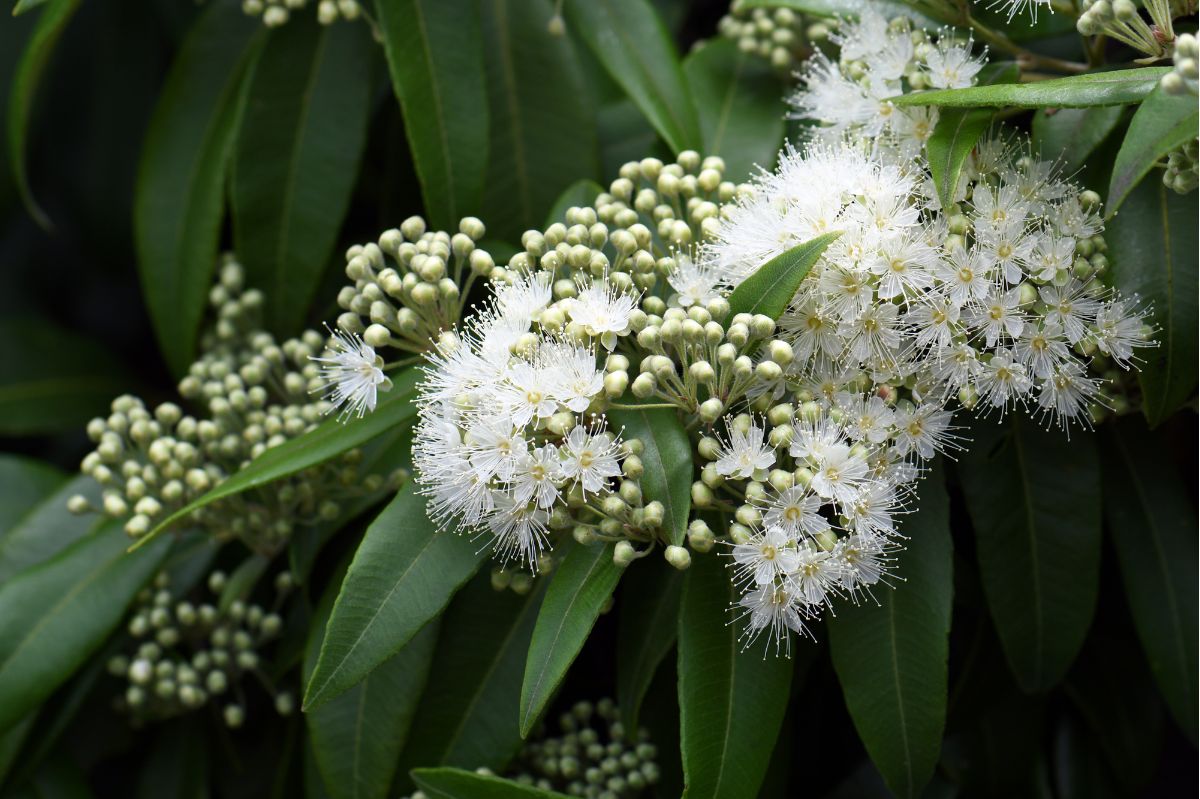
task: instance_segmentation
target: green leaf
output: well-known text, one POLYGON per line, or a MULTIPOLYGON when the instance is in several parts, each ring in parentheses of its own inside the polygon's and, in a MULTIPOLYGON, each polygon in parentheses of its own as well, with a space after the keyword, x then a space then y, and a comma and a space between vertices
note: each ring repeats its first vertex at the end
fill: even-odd
POLYGON ((1107 426, 1104 456, 1104 509, 1137 633, 1153 674, 1175 720, 1194 743, 1197 739, 1197 718, 1200 708, 1197 698, 1197 684, 1200 679, 1196 647, 1198 634, 1197 591, 1197 513, 1189 488, 1180 480, 1178 472, 1163 458, 1168 443, 1152 435, 1137 421, 1131 419, 1107 426))
POLYGON ((411 774, 420 788, 429 799, 560 799, 564 794, 543 790, 494 776, 481 774, 455 768, 440 768, 436 769, 416 769, 411 774))
POLYGON ((566 544, 566 554, 551 576, 545 599, 539 611, 527 656, 520 701, 520 729, 522 737, 527 736, 539 719, 578 653, 582 648, 603 607, 612 594, 623 570, 613 562, 613 546, 584 545, 566 544))
POLYGON ((598 177, 599 160, 594 107, 589 103, 586 85, 569 38, 549 36, 545 25, 554 12, 551 0, 484 0, 482 19, 484 33, 491 137, 483 206, 489 234, 515 242, 522 232, 539 224, 570 179, 598 177))
POLYGON ((0 563, 3 562, 3 542, 12 528, 39 505, 43 499, 57 490, 67 481, 67 475, 55 466, 32 458, 9 454, 0 454, 0 563))
POLYGON ((193 357, 198 329, 206 306, 211 279, 217 259, 223 207, 225 178, 240 115, 243 77, 258 52, 265 30, 260 21, 245 15, 236 2, 212 3, 190 30, 168 74, 147 131, 135 187, 134 234, 143 293, 164 356, 175 375, 183 374, 193 357))
POLYGON ((218 599, 217 606, 218 612, 223 613, 229 609, 235 601, 244 601, 248 599, 258 581, 265 572, 270 563, 270 559, 263 555, 255 553, 248 556, 242 562, 228 577, 218 599))
MULTIPOLYGON (((838 17, 856 18, 860 5, 852 0, 744 0, 742 8, 786 8, 810 15, 829 18, 838 17)), ((905 17, 920 22, 934 22, 931 18, 917 12, 907 3, 902 0, 871 0, 870 7, 887 18, 905 17)), ((952 23, 956 21, 950 13, 936 21, 952 23)))
POLYGON ((430 620, 439 615, 459 587, 473 574, 487 556, 486 549, 467 536, 438 530, 427 516, 425 498, 416 493, 411 481, 369 526, 357 550, 332 611, 317 663, 308 682, 303 707, 310 712, 358 683, 407 644, 430 620))
POLYGON ((658 668, 676 642, 683 574, 659 558, 653 558, 648 562, 636 562, 627 567, 630 573, 626 578, 621 594, 617 646, 617 701, 628 735, 635 735, 638 728, 640 706, 658 668))
POLYGON ((1071 108, 1130 104, 1142 101, 1154 88, 1170 67, 1142 67, 1138 68, 1086 74, 1029 83, 996 85, 914 92, 889 98, 896 106, 912 106, 929 105, 947 107, 1007 107, 1035 108, 1050 107, 1071 108))
POLYGON ((412 727, 421 733, 410 740, 401 756, 399 772, 405 774, 414 767, 429 766, 485 767, 500 773, 523 743, 518 725, 520 691, 526 658, 547 580, 538 580, 538 588, 521 597, 511 591, 496 592, 488 574, 480 574, 460 591, 444 615, 430 679, 422 695, 412 727))
MULTIPOLYGON (((33 32, 17 66, 9 94, 7 131, 9 159, 18 191, 28 212, 43 229, 50 230, 52 226, 50 219, 37 202, 30 188, 25 159, 37 88, 49 62, 59 38, 80 5, 80 0, 53 0, 39 16, 33 32)), ((42 3, 24 0, 14 8, 14 16, 42 3)))
POLYGON ((248 284, 264 291, 269 300, 263 308, 269 327, 280 334, 294 333, 301 324, 333 250, 359 169, 370 111, 372 47, 366 25, 319 25, 311 14, 298 15, 288 24, 273 30, 248 79, 246 104, 236 141, 230 190, 235 249, 246 270, 248 284))
POLYGON ((393 388, 381 397, 374 412, 341 422, 337 417, 330 417, 307 433, 267 450, 242 469, 210 491, 169 516, 135 544, 135 549, 194 511, 219 499, 263 487, 273 482, 329 460, 349 450, 363 445, 414 418, 418 410, 413 403, 421 373, 416 369, 407 369, 392 376, 393 388))
POLYGON ((575 182, 562 191, 546 217, 545 226, 548 227, 557 222, 565 222, 566 212, 572 207, 586 207, 592 205, 596 199, 605 190, 597 183, 589 178, 575 182))
POLYGON ((645 470, 640 481, 644 502, 659 501, 664 505, 664 520, 671 543, 678 546, 683 544, 686 534, 691 504, 691 487, 693 480, 692 444, 675 410, 667 408, 609 409, 607 415, 614 429, 623 429, 622 436, 625 440, 636 438, 642 441, 645 449, 640 456, 645 470))
POLYGON ((3 785, 9 771, 15 762, 27 737, 32 730, 37 717, 37 711, 33 710, 13 724, 6 730, 0 734, 0 785, 3 785))
MULTIPOLYGON (((62 485, 57 491, 40 497, 26 496, 26 502, 33 501, 19 518, 0 532, 0 585, 25 570, 48 560, 86 535, 97 526, 99 517, 94 514, 74 515, 67 508, 67 499, 76 494, 81 494, 94 504, 99 504, 100 488, 91 477, 81 475, 62 485)), ((13 488, 21 487, 21 483, 13 482, 13 488)), ((0 482, 0 486, 8 487, 7 482, 0 482)))
POLYGON ((25 13, 47 2, 47 0, 17 0, 12 13, 14 17, 25 13))
POLYGON ((0 435, 17 436, 48 434, 79 429, 93 416, 107 413, 112 397, 128 391, 133 381, 124 365, 93 338, 71 332, 39 317, 11 315, 0 321, 0 435))
POLYGON ((1084 166, 1090 156, 1110 135, 1124 116, 1125 110, 1120 106, 1099 107, 1086 108, 1061 108, 1039 109, 1034 114, 1032 122, 1032 140, 1034 149, 1044 159, 1061 163, 1064 172, 1072 173, 1084 166))
POLYGON ((1047 431, 1014 413, 1004 428, 976 425, 973 446, 961 459, 959 471, 968 509, 974 527, 979 565, 985 596, 1007 660, 1023 691, 1041 692, 1059 683, 1075 658, 1089 628, 1096 603, 1101 542, 1099 465, 1094 438, 1080 433, 1070 442, 1062 431, 1047 431))
POLYGON ((782 98, 784 88, 776 74, 765 60, 741 51, 733 40, 716 38, 697 48, 683 60, 683 69, 697 112, 706 155, 721 156, 726 164, 725 178, 737 182, 748 180, 756 166, 768 170, 774 166, 777 154, 783 143, 785 125, 782 98))
POLYGON ((804 279, 828 246, 840 236, 840 232, 827 233, 795 246, 764 264, 735 288, 728 298, 733 316, 739 313, 764 314, 776 320, 780 318, 794 297, 804 279))
POLYGON ((426 212, 435 228, 457 230, 458 218, 479 211, 486 172, 489 122, 483 58, 483 42, 476 0, 384 0, 377 4, 378 18, 393 87, 403 109, 406 132, 420 182, 426 212))
POLYGON ((828 620, 830 651, 850 715, 861 740, 892 792, 903 797, 917 797, 931 778, 940 753, 947 706, 947 669, 953 590, 953 561, 948 499, 939 467, 922 480, 913 507, 918 510, 904 521, 902 531, 909 539, 897 559, 896 572, 902 579, 893 586, 880 586, 874 592, 875 601, 841 605, 828 620))
POLYGON ((739 597, 724 559, 712 553, 694 558, 684 578, 679 621, 678 662, 678 691, 680 710, 681 746, 687 799, 718 797, 725 799, 749 799, 758 795, 788 702, 793 666, 791 659, 772 652, 744 651, 738 639, 743 623, 731 620, 730 607, 739 597))
POLYGON ((1147 320, 1156 330, 1157 347, 1140 349, 1142 362, 1137 376, 1143 395, 1143 412, 1152 427, 1158 425, 1195 394, 1197 383, 1197 357, 1198 291, 1196 255, 1199 246, 1196 223, 1198 212, 1196 192, 1181 197, 1156 180, 1144 182, 1131 193, 1122 210, 1109 222, 1106 236, 1112 284, 1126 297, 1135 297, 1148 309, 1147 320))
POLYGON ((1180 96, 1170 95, 1156 87, 1135 112, 1115 161, 1107 198, 1106 216, 1111 218, 1132 190, 1168 153, 1197 138, 1200 126, 1200 113, 1194 96, 1187 94, 1180 96))
MULTIPOLYGON (((397 764, 428 676, 438 634, 437 621, 427 625, 394 655, 382 663, 361 682, 305 716, 315 761, 327 791, 333 799, 386 799, 397 764)), ((344 564, 327 588, 313 617, 303 667, 304 679, 308 679, 316 665, 326 627, 345 568, 344 564)))
POLYGON ((78 668, 120 622, 130 601, 157 569, 168 549, 168 541, 159 542, 131 556, 125 553, 127 538, 119 522, 108 522, 46 562, 5 582, 0 588, 0 729, 7 728, 44 700, 78 668))
POLYGON ((703 139, 674 46, 658 15, 645 0, 566 0, 565 5, 571 35, 580 35, 608 73, 636 105, 674 153, 701 147, 703 139))
MULTIPOLYGON (((942 206, 947 209, 956 202, 962 168, 979 139, 991 124, 993 113, 992 109, 951 109, 941 112, 932 134, 926 143, 926 152, 930 173, 942 206)), ((1000 62, 987 65, 980 72, 978 82, 981 86, 1015 81, 1019 72, 1014 62, 1000 62)))

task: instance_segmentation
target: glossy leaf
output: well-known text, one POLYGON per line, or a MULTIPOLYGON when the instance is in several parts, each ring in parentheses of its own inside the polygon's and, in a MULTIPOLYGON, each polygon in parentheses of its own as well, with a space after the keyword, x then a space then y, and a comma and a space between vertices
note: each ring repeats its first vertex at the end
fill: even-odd
POLYGON ((375 411, 358 418, 341 420, 332 415, 311 431, 266 451, 239 471, 213 489, 165 519, 135 544, 135 549, 200 508, 222 498, 265 486, 272 482, 325 462, 349 450, 366 444, 375 438, 415 418, 417 410, 413 403, 420 374, 419 370, 409 369, 392 376, 393 388, 381 396, 375 411))
MULTIPOLYGON (((37 23, 18 64, 8 97, 7 130, 8 153, 17 189, 28 212, 41 227, 48 230, 52 227, 50 219, 37 202, 31 190, 25 160, 34 107, 35 94, 58 41, 80 4, 80 0, 52 0, 40 14, 37 23)), ((14 15, 24 12, 41 3, 22 2, 14 10, 14 15)))
POLYGON ((111 398, 129 390, 133 381, 124 365, 97 341, 62 328, 44 318, 12 315, 0 320, 0 419, 0 435, 17 436, 48 434, 80 429, 93 416, 107 413, 111 398))
POLYGON ((124 617, 126 606, 155 572, 167 552, 169 542, 161 541, 131 556, 125 553, 127 538, 120 523, 111 521, 59 553, 56 557, 5 582, 0 588, 0 729, 6 729, 45 699, 87 659, 124 617))
POLYGON ((1140 364, 1138 378, 1143 394, 1143 411, 1152 428, 1163 421, 1195 394, 1197 385, 1197 364, 1198 286, 1195 254, 1200 246, 1197 233, 1197 194, 1178 196, 1157 180, 1145 181, 1132 192, 1122 209, 1108 224, 1106 236, 1113 285, 1126 297, 1135 297, 1148 311, 1147 320, 1156 330, 1154 337, 1159 346, 1139 350, 1140 364))
POLYGON ((1070 108, 1129 104, 1141 102, 1154 88, 1169 67, 1141 67, 1136 68, 1084 74, 1029 83, 1007 84, 915 92, 890 98, 891 102, 899 106, 929 105, 947 107, 1009 107, 1034 108, 1051 107, 1070 108))
POLYGON ((298 331, 333 250, 348 207, 365 142, 370 106, 372 44, 366 25, 320 25, 310 14, 299 14, 287 24, 272 31, 248 79, 246 104, 236 141, 230 194, 235 248, 250 285, 263 291, 269 299, 263 310, 270 329, 282 334, 298 331))
POLYGON ((1090 626, 1097 596, 1100 549, 1100 473, 1094 437, 1079 433, 1069 441, 1063 432, 1046 430, 1014 413, 1003 428, 977 424, 972 445, 960 461, 959 472, 975 534, 980 572, 986 599, 1007 660, 1023 691, 1042 692, 1060 681, 1075 658, 1090 626))
POLYGON ((498 592, 492 587, 490 576, 482 573, 460 591, 444 615, 429 682, 421 698, 413 725, 421 733, 411 738, 401 756, 400 773, 405 774, 414 767, 451 766, 466 768, 486 767, 500 773, 523 743, 518 725, 520 691, 528 650, 547 580, 538 580, 539 587, 521 597, 511 591, 498 592))
MULTIPOLYGON (((68 477, 64 472, 51 464, 20 455, 0 454, 0 553, 3 551, 3 541, 13 527, 24 517, 31 512, 47 497, 67 482, 68 477)), ((0 562, 4 559, 1 553, 0 562)))
MULTIPOLYGON (((332 799, 384 799, 388 796, 399 754, 408 736, 411 723, 428 675, 438 634, 438 623, 425 626, 412 640, 355 686, 305 716, 315 761, 326 790, 332 799)), ((339 579, 334 579, 326 590, 312 620, 303 669, 306 681, 315 668, 328 620, 338 591, 339 579)), ((337 577, 344 573, 344 564, 337 577)))
POLYGON ((232 153, 241 105, 243 76, 258 52, 265 29, 259 20, 246 16, 235 2, 212 3, 191 28, 167 76, 147 132, 137 176, 134 204, 134 235, 143 292, 162 352, 175 375, 182 374, 192 359, 218 253, 227 167, 232 153))
POLYGON ((936 469, 919 484, 918 498, 912 505, 920 510, 904 519, 901 530, 907 538, 904 551, 897 555, 896 571, 904 581, 874 589, 875 602, 843 603, 828 620, 830 651, 850 714, 861 740, 891 790, 900 797, 919 796, 932 776, 940 754, 947 707, 949 636, 953 591, 953 560, 948 501, 940 469, 936 469))
POLYGON ((1135 112, 1115 161, 1106 200, 1106 217, 1112 217, 1132 190, 1168 153, 1197 138, 1200 133, 1200 115, 1194 95, 1186 94, 1179 96, 1170 95, 1156 87, 1135 112))
POLYGON ((757 166, 770 171, 784 139, 784 108, 781 99, 784 88, 776 74, 765 60, 741 51, 733 40, 717 37, 696 49, 684 59, 683 69, 697 112, 706 155, 722 157, 726 164, 725 179, 739 182, 749 179, 757 166))
POLYGON ((484 194, 484 217, 490 235, 517 242, 522 232, 539 224, 570 180, 598 177, 599 163, 594 109, 589 102, 584 79, 573 51, 575 45, 567 38, 548 35, 545 24, 555 13, 551 0, 483 0, 482 6, 490 122, 490 148, 484 194))
POLYGON ((676 642, 683 575, 660 558, 646 558, 647 562, 638 561, 630 565, 621 594, 617 646, 617 703, 627 730, 631 733, 637 730, 641 704, 658 668, 676 642))
POLYGON ((557 222, 565 222, 566 212, 572 207, 586 207, 592 205, 604 190, 598 183, 589 179, 577 181, 564 189, 554 203, 546 217, 545 224, 546 228, 557 222))
POLYGON ((456 230, 459 217, 479 212, 487 164, 489 124, 482 37, 477 4, 474 0, 396 0, 377 4, 379 26, 393 87, 402 107, 405 129, 420 182, 426 212, 434 228, 456 230))
POLYGON ((1088 108, 1061 108, 1039 109, 1034 114, 1032 122, 1032 140, 1034 149, 1044 160, 1060 162, 1065 173, 1073 173, 1087 163, 1090 155, 1102 144, 1118 125, 1126 112, 1122 106, 1099 106, 1088 108))
POLYGON ((658 15, 646 0, 567 0, 564 5, 568 18, 568 33, 582 38, 613 79, 633 101, 673 152, 700 148, 704 142, 674 46, 658 15))
POLYGON ((607 415, 613 429, 622 430, 622 438, 626 440, 636 438, 642 441, 644 450, 640 456, 644 469, 640 482, 644 502, 659 501, 664 505, 664 524, 672 544, 681 546, 685 538, 691 504, 691 487, 693 480, 692 442, 673 408, 621 408, 608 410, 607 415))
POLYGON ((714 553, 695 557, 684 578, 679 621, 678 660, 678 691, 680 710, 681 747, 687 799, 718 797, 722 799, 749 799, 757 796, 787 706, 793 670, 792 660, 763 649, 772 645, 761 638, 745 651, 739 639, 743 622, 732 622, 730 607, 739 597, 723 558, 714 553))
POLYGON ((519 724, 522 738, 528 735, 549 703, 567 671, 583 646, 602 609, 614 590, 623 570, 613 562, 613 546, 594 544, 589 546, 570 545, 561 563, 555 568, 535 624, 527 657, 520 698, 519 724))
POLYGON ((564 794, 543 790, 498 777, 455 768, 439 768, 435 769, 417 769, 413 771, 413 778, 424 794, 431 799, 560 799, 564 794))
MULTIPOLYGON (((100 488, 91 477, 80 475, 66 483, 50 494, 37 497, 29 496, 25 512, 9 526, 0 531, 0 586, 24 570, 44 562, 85 536, 97 526, 99 517, 95 514, 75 515, 66 508, 70 496, 81 494, 94 504, 100 502, 100 488)), ((14 481, 13 488, 22 484, 14 481)))
POLYGON ((349 568, 330 616, 319 659, 307 684, 304 704, 309 713, 358 683, 402 648, 432 619, 438 616, 460 586, 474 573, 489 552, 471 537, 438 530, 427 517, 425 500, 410 482, 369 526, 349 568))
MULTIPOLYGON (((929 171, 942 206, 948 208, 957 201, 960 178, 966 161, 980 138, 990 126, 993 113, 992 109, 949 109, 941 112, 933 132, 925 145, 929 171)), ((987 65, 979 72, 978 85, 1014 82, 1019 74, 1016 65, 1009 62, 1000 62, 987 65)))
POLYGON ((795 246, 764 264, 736 287, 729 297, 732 315, 740 313, 764 314, 776 320, 780 318, 794 297, 804 279, 828 246, 840 236, 840 232, 827 233, 795 246))
POLYGON ((1138 636, 1155 678, 1175 720, 1194 743, 1197 739, 1197 717, 1200 711, 1196 690, 1200 677, 1196 647, 1198 633, 1197 592, 1197 512, 1190 491, 1163 456, 1164 445, 1135 420, 1125 420, 1106 429, 1104 456, 1104 509, 1138 636))

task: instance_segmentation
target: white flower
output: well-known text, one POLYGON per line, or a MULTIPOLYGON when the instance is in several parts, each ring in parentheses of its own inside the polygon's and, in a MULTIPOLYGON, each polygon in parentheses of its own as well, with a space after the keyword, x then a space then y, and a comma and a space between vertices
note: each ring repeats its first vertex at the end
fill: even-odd
POLYGON ((802 603, 812 606, 822 605, 826 600, 827 593, 839 583, 841 577, 838 567, 838 561, 832 558, 831 553, 808 543, 803 543, 797 549, 797 566, 788 574, 789 582, 797 597, 802 603))
POLYGON ((733 549, 733 559, 744 578, 758 585, 772 584, 794 570, 799 564, 799 557, 795 548, 795 541, 780 527, 768 527, 765 531, 753 536, 746 543, 736 544, 733 549))
POLYGON ((520 504, 534 502, 538 508, 550 508, 559 497, 558 484, 563 478, 556 447, 550 443, 518 457, 512 476, 509 480, 515 501, 520 504))
POLYGON ((834 444, 825 449, 821 457, 817 459, 817 468, 811 483, 812 489, 822 497, 843 502, 853 501, 857 496, 867 475, 868 469, 864 458, 853 453, 850 447, 845 444, 834 444))
POLYGON ((991 9, 999 7, 999 13, 1007 13, 1007 18, 1009 22, 1024 9, 1028 7, 1031 23, 1035 23, 1038 9, 1043 6, 1052 10, 1051 0, 993 0, 987 7, 991 9))
POLYGON ((796 599, 789 586, 762 585, 741 597, 737 605, 744 609, 743 617, 749 618, 742 636, 746 647, 765 631, 769 631, 770 637, 778 651, 781 644, 786 651, 790 653, 790 643, 789 630, 805 636, 808 632, 797 607, 796 599))
POLYGON ((874 396, 867 398, 856 396, 845 399, 840 403, 845 416, 846 433, 856 440, 877 443, 885 442, 891 434, 891 428, 894 422, 894 413, 880 397, 874 396))
POLYGON ((752 422, 744 432, 731 426, 728 432, 728 441, 723 443, 715 464, 717 473, 726 477, 761 480, 765 479, 767 472, 776 460, 774 449, 764 442, 765 430, 752 422))
POLYGON ((1089 294, 1087 287, 1078 280, 1073 279, 1064 286, 1047 285, 1039 288, 1039 297, 1046 306, 1045 319, 1062 327, 1068 341, 1072 344, 1079 342, 1088 334, 1088 326, 1095 321, 1102 308, 1101 302, 1089 294))
POLYGON ((616 287, 604 276, 595 280, 584 278, 577 279, 578 293, 567 305, 571 320, 582 327, 590 336, 598 337, 605 348, 611 352, 615 347, 618 337, 628 334, 630 329, 630 315, 637 306, 638 299, 616 287))
POLYGON ((310 359, 320 364, 320 377, 324 381, 318 389, 336 407, 343 407, 338 418, 343 419, 350 416, 360 417, 376 408, 379 387, 386 389, 391 385, 382 368, 383 361, 371 346, 365 343, 360 336, 339 330, 331 334, 326 352, 323 356, 314 356, 310 359))
POLYGON ((552 299, 551 274, 547 272, 538 272, 528 275, 522 276, 510 284, 500 284, 495 291, 496 304, 501 315, 516 320, 523 320, 527 323, 539 319, 543 310, 549 305, 552 299))
POLYGON ((1134 358, 1133 354, 1134 348, 1149 345, 1144 332, 1144 322, 1138 315, 1129 312, 1127 302, 1123 300, 1115 300, 1104 305, 1098 309, 1095 319, 1096 327, 1096 342, 1100 350, 1124 368, 1129 368, 1134 358))
POLYGON ((987 348, 993 347, 1003 336, 1011 340, 1020 336, 1024 325, 1024 318, 1020 308, 1020 290, 1015 288, 1005 292, 994 291, 986 297, 971 316, 971 323, 984 334, 987 348))
POLYGON ((1022 335, 1015 343, 1013 347, 1015 355, 1029 370, 1034 377, 1044 379, 1053 374, 1059 365, 1071 357, 1061 325, 1053 321, 1045 321, 1039 328, 1027 327, 1022 335))
POLYGON ((685 308, 695 305, 704 306, 721 296, 722 277, 720 271, 707 259, 694 259, 687 254, 681 252, 674 255, 675 266, 667 276, 668 283, 677 293, 679 304, 685 308))
POLYGON ((1083 367, 1077 361, 1066 361, 1059 365, 1051 376, 1043 382, 1038 397, 1038 406, 1043 412, 1054 415, 1061 426, 1065 426, 1066 420, 1077 419, 1088 420, 1088 407, 1091 403, 1099 401, 1100 390, 1098 381, 1087 376, 1083 367))
POLYGON ((479 420, 468 429, 466 440, 470 453, 469 459, 472 466, 478 471, 481 478, 485 480, 495 476, 502 480, 508 480, 512 477, 517 461, 527 453, 527 444, 520 431, 514 427, 510 417, 503 415, 490 415, 479 420))
POLYGON ((545 419, 557 412, 558 403, 555 393, 554 374, 525 362, 519 362, 510 368, 505 384, 499 387, 496 399, 512 414, 513 421, 522 427, 534 419, 545 419))
POLYGON ((957 449, 956 438, 950 423, 954 414, 950 411, 943 410, 940 405, 926 404, 920 406, 901 409, 896 415, 895 447, 902 456, 913 452, 923 459, 929 459, 940 453, 945 454, 948 449, 957 449))
POLYGON ((578 481, 586 497, 586 492, 598 492, 605 488, 607 480, 621 476, 621 469, 616 458, 620 447, 611 436, 604 434, 596 435, 590 432, 581 425, 577 425, 568 435, 559 449, 561 474, 567 479, 578 481))
POLYGON ((1028 391, 1032 384, 1025 367, 1014 359, 1011 350, 1001 349, 996 352, 985 366, 976 380, 981 397, 995 407, 1001 407, 1014 400, 1020 400, 1028 391))
POLYGON ((976 59, 972 56, 969 44, 965 46, 951 43, 943 37, 929 52, 926 57, 927 75, 931 86, 938 88, 964 88, 972 85, 974 78, 983 65, 982 59, 976 59))
POLYGON ((596 368, 596 358, 593 352, 589 349, 562 342, 546 342, 541 345, 536 359, 540 373, 547 375, 547 384, 555 398, 568 409, 576 413, 583 413, 603 390, 604 373, 596 368))
POLYGON ((886 572, 886 543, 880 536, 869 534, 856 534, 839 539, 834 551, 834 556, 840 563, 841 583, 842 587, 851 590, 864 586, 876 585, 886 572))
POLYGON ((763 517, 763 524, 769 529, 779 529, 792 538, 797 538, 801 533, 813 536, 828 530, 830 525, 820 513, 822 503, 820 498, 804 487, 795 486, 786 489, 768 500, 763 517))
POLYGON ((494 549, 503 562, 514 558, 535 570, 538 554, 548 546, 546 533, 549 516, 546 511, 530 504, 517 502, 504 492, 495 492, 495 510, 487 519, 488 526, 494 536, 494 549))
POLYGON ((977 250, 955 247, 935 268, 936 274, 947 286, 949 298, 960 307, 970 301, 979 301, 986 296, 992 285, 990 278, 990 268, 977 250))

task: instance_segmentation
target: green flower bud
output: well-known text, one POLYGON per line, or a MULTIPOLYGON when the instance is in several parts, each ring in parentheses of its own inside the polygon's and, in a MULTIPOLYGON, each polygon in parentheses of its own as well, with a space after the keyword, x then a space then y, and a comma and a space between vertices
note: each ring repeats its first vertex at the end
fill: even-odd
POLYGON ((715 397, 711 397, 699 406, 698 413, 701 419, 710 425, 723 415, 725 411, 725 405, 721 400, 715 397))
POLYGON ((674 568, 681 571, 685 570, 690 566, 691 560, 690 554, 686 548, 674 545, 670 545, 665 548, 664 553, 665 560, 674 568))
POLYGON ((637 552, 630 542, 622 540, 618 542, 614 548, 613 557, 614 564, 623 568, 627 566, 637 558, 637 552))
POLYGON ((665 513, 665 509, 662 503, 658 501, 653 501, 644 506, 644 524, 652 529, 661 527, 665 513))
POLYGON ((714 496, 712 491, 702 482, 697 481, 692 484, 691 491, 692 503, 698 508, 706 508, 711 506, 714 501, 714 496))

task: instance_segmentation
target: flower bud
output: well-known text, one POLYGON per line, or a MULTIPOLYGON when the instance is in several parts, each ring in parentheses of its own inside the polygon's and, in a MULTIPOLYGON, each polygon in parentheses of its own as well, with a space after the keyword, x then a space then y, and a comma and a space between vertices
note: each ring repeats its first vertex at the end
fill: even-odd
POLYGON ((664 553, 665 560, 673 567, 681 571, 685 570, 690 566, 691 560, 690 554, 686 548, 674 545, 670 545, 665 548, 664 553))
POLYGON ((712 397, 700 404, 698 411, 700 418, 706 423, 711 424, 723 415, 725 411, 725 405, 721 400, 715 397, 712 397))
POLYGON ((643 373, 636 378, 631 386, 631 390, 635 397, 643 399, 647 398, 653 395, 657 389, 657 383, 653 375, 649 373, 643 373))
POLYGON ((613 555, 613 561, 615 565, 623 568, 627 566, 637 558, 637 552, 630 542, 622 540, 618 542, 614 548, 613 555))
POLYGON ((692 504, 698 508, 705 508, 709 507, 713 504, 714 498, 713 492, 702 482, 697 481, 692 484, 691 490, 692 504))
POLYGON ((623 395, 629 386, 629 381, 628 374, 623 371, 616 371, 606 375, 603 382, 604 390, 606 396, 614 399, 623 395))

